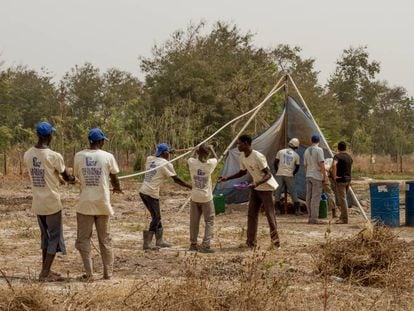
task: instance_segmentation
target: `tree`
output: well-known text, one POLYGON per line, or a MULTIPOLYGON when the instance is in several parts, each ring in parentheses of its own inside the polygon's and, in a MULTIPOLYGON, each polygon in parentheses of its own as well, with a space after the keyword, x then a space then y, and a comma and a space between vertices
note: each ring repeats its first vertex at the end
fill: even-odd
POLYGON ((376 61, 370 61, 368 52, 366 47, 360 47, 354 48, 352 47, 344 50, 342 57, 337 62, 337 66, 334 72, 328 80, 328 89, 337 103, 344 122, 341 133, 344 138, 350 141, 359 124, 367 122, 370 111, 376 103, 376 99, 375 80, 376 76, 380 71, 380 64, 376 61))

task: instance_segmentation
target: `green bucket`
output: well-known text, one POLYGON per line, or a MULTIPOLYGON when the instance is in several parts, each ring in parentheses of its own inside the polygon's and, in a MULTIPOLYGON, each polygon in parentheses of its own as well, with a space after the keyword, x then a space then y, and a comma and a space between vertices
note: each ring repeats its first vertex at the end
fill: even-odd
POLYGON ((326 200, 322 200, 320 201, 319 210, 319 218, 322 219, 327 218, 328 214, 328 201, 326 200))
POLYGON ((226 212, 225 211, 225 198, 223 194, 218 194, 220 195, 213 195, 213 199, 215 210, 215 215, 226 212))

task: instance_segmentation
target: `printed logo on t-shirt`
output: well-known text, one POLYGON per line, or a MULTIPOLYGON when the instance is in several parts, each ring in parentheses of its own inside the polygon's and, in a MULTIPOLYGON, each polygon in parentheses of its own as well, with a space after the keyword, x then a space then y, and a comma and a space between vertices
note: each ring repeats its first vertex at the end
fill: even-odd
POLYGON ((86 187, 87 186, 91 186, 92 187, 99 186, 100 176, 101 178, 102 172, 102 168, 98 167, 96 167, 97 161, 92 158, 93 157, 86 156, 85 159, 85 163, 86 167, 82 168, 82 174, 84 178, 86 187))
POLYGON ((43 168, 41 168, 41 162, 37 157, 33 157, 32 160, 33 167, 30 170, 32 181, 34 187, 45 187, 46 185, 45 178, 45 169, 43 168))
MULTIPOLYGON (((146 173, 144 177, 144 182, 149 182, 147 183, 151 182, 152 178, 156 175, 157 171, 158 170, 153 170, 151 171, 146 173)), ((149 169, 153 169, 157 167, 156 163, 154 162, 156 161, 152 161, 149 166, 149 169)))
POLYGON ((284 153, 283 158, 283 164, 290 165, 291 165, 291 163, 294 159, 294 158, 293 154, 289 151, 285 152, 287 153, 284 153))
POLYGON ((193 179, 195 188, 201 189, 205 189, 207 187, 209 179, 209 176, 206 176, 206 172, 205 172, 201 169, 197 169, 197 174, 193 176, 193 179))

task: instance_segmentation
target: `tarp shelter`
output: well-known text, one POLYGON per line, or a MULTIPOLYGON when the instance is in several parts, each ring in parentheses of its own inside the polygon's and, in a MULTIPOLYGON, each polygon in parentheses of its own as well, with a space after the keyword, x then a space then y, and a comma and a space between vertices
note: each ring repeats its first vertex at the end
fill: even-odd
MULTIPOLYGON (((312 135, 317 134, 322 136, 322 134, 310 115, 307 113, 306 108, 297 102, 293 97, 289 96, 287 107, 287 136, 288 140, 295 137, 300 140, 300 146, 297 151, 301 159, 301 163, 300 168, 295 178, 297 192, 300 199, 305 200, 306 193, 305 184, 305 175, 303 161, 303 154, 307 147, 311 145, 310 139, 312 135)), ((285 128, 284 123, 286 110, 284 105, 282 112, 277 120, 264 132, 253 139, 252 147, 266 156, 270 168, 273 174, 275 173, 273 164, 277 151, 285 147, 285 128)), ((234 185, 246 181, 250 181, 251 177, 248 174, 240 178, 221 183, 216 184, 214 194, 224 194, 226 203, 231 204, 243 203, 248 201, 249 189, 240 190, 234 188, 234 185)), ((229 152, 220 174, 222 176, 228 176, 238 172, 240 168, 239 163, 239 159, 240 153, 237 148, 232 148, 229 152)), ((324 149, 325 157, 331 157, 328 150, 329 146, 325 145, 324 140, 321 140, 320 147, 324 149)))

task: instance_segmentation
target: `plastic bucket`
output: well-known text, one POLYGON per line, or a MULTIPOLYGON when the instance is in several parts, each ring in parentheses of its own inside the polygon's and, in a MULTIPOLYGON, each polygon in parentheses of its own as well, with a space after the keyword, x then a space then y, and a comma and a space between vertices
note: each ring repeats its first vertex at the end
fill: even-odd
POLYGON ((406 226, 414 226, 414 181, 407 181, 406 184, 405 199, 406 217, 406 226))
POLYGON ((328 201, 326 200, 322 200, 320 201, 319 210, 319 216, 317 216, 321 219, 327 218, 328 212, 328 201))
POLYGON ((399 201, 399 183, 386 183, 371 183, 370 186, 371 210, 371 218, 381 224, 391 227, 398 227, 400 224, 399 201))
POLYGON ((226 212, 225 211, 225 198, 223 194, 219 194, 217 195, 213 195, 213 199, 215 211, 215 215, 226 212))

